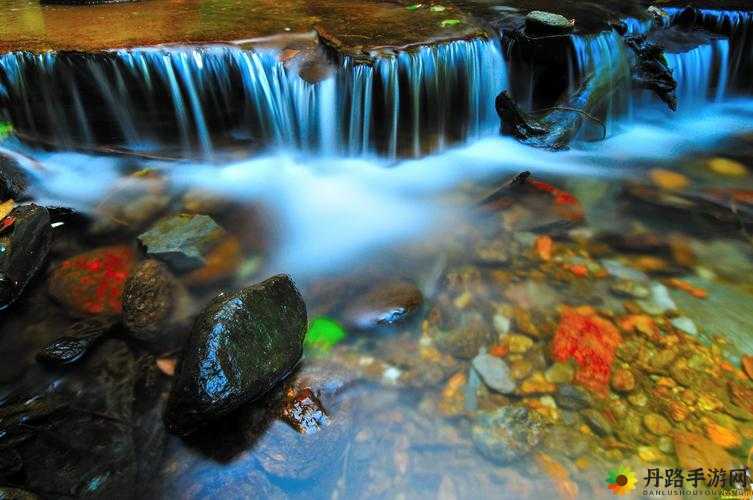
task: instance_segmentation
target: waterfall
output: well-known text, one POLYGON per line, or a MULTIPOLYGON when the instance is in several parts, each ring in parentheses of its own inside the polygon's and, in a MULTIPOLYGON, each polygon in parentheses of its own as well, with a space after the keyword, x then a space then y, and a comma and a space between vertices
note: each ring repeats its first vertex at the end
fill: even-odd
POLYGON ((725 39, 717 39, 708 44, 699 46, 683 53, 665 53, 665 57, 677 83, 676 95, 678 99, 678 111, 692 110, 694 106, 702 104, 710 100, 719 101, 725 96, 728 75, 729 41, 725 39))
POLYGON ((0 56, 0 101, 18 131, 63 146, 106 144, 138 149, 178 147, 186 154, 198 154, 208 158, 219 144, 240 140, 258 147, 292 148, 304 151, 351 155, 377 154, 415 156, 444 148, 448 144, 496 132, 498 125, 493 99, 506 85, 506 67, 497 41, 478 39, 449 42, 410 50, 375 55, 373 65, 356 64, 346 57, 335 63, 332 73, 322 81, 309 83, 280 61, 277 50, 246 50, 234 46, 164 47, 128 49, 95 54, 11 52, 0 56))
POLYGON ((631 82, 630 69, 627 50, 621 36, 613 30, 591 35, 570 35, 570 41, 572 45, 573 55, 570 72, 570 92, 573 92, 589 78, 609 78, 608 85, 608 99, 602 105, 602 112, 608 136, 614 132, 616 120, 630 112, 632 104, 632 99, 630 89, 631 82))
MULTIPOLYGON (((696 9, 692 11, 694 18, 694 24, 715 34, 723 36, 729 40, 728 55, 728 88, 741 93, 750 93, 753 89, 753 80, 749 77, 753 71, 753 11, 722 10, 708 9, 696 9)), ((688 11, 683 8, 666 8, 665 10, 670 16, 673 23, 679 23, 688 11)))

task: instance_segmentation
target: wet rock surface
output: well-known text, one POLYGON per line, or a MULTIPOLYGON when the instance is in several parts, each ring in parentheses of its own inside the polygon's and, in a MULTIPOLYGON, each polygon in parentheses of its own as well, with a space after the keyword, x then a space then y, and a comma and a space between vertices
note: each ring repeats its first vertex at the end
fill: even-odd
POLYGON ((63 366, 79 362, 93 347, 98 340, 109 332, 117 322, 117 318, 104 316, 83 320, 74 324, 65 331, 62 337, 56 340, 39 351, 36 357, 39 362, 54 366, 63 366))
POLYGON ((14 159, 9 157, 0 152, 0 200, 13 199, 19 199, 28 187, 28 180, 26 175, 23 170, 14 159))
POLYGON ((412 282, 397 280, 377 285, 352 301, 345 309, 342 314, 343 323, 345 327, 361 330, 367 330, 396 325, 408 320, 416 313, 423 303, 423 298, 421 292, 412 282))
POLYGON ((190 328, 190 299, 186 290, 161 262, 150 259, 142 262, 136 266, 124 284, 123 297, 123 321, 130 334, 138 340, 153 341, 159 336, 169 337, 179 330, 190 328))
POLYGON ((54 384, 30 401, 18 394, 14 404, 3 405, 0 422, 6 442, 21 456, 27 488, 45 497, 55 497, 66 491, 70 495, 120 496, 127 490, 137 495, 154 473, 153 463, 142 470, 140 465, 150 457, 162 455, 164 427, 153 425, 154 420, 141 422, 141 428, 133 428, 127 424, 135 418, 137 422, 143 414, 143 405, 154 406, 161 391, 161 383, 141 384, 154 373, 153 358, 135 357, 121 341, 112 339, 102 343, 97 350, 99 355, 89 357, 79 370, 62 383, 54 384), (141 439, 137 436, 150 436, 148 448, 141 439), (33 427, 26 426, 17 422, 33 422, 33 427))
POLYGON ((179 214, 161 219, 147 231, 139 236, 139 240, 145 246, 147 254, 163 261, 171 267, 175 272, 184 272, 196 269, 205 264, 208 252, 218 244, 226 232, 207 215, 179 214))
POLYGON ((12 220, 12 225, 0 233, 0 310, 4 309, 17 300, 31 280, 44 264, 50 247, 52 236, 49 214, 45 208, 32 204, 15 207, 4 220, 12 220))
POLYGON ((51 270, 48 285, 49 294, 75 315, 119 315, 122 311, 122 297, 124 284, 135 262, 135 251, 129 246, 110 246, 100 248, 72 257, 61 262, 51 270))
POLYGON ((173 432, 185 434, 204 422, 227 413, 263 394, 292 371, 301 356, 307 321, 305 303, 289 277, 280 275, 232 294, 220 295, 198 316, 182 356, 165 416, 166 425, 173 432))
POLYGON ((525 22, 526 34, 533 36, 564 35, 572 32, 574 28, 574 20, 570 20, 559 14, 549 12, 537 11, 531 11, 526 15, 525 22))
POLYGON ((517 407, 505 407, 490 413, 479 413, 472 426, 472 435, 474 443, 482 455, 494 462, 505 464, 518 461, 525 457, 539 442, 542 437, 542 426, 537 417, 525 408, 517 407))

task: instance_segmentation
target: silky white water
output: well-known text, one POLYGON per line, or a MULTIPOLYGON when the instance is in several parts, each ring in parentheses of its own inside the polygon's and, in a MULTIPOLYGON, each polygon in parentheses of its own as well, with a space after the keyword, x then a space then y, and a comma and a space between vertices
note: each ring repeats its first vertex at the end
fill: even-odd
MULTIPOLYGON (((643 113, 644 120, 623 125, 621 133, 602 142, 577 145, 569 151, 549 152, 524 146, 509 138, 490 137, 426 157, 396 162, 375 158, 367 159, 301 154, 283 150, 257 157, 224 163, 167 163, 147 161, 141 166, 162 170, 176 191, 196 188, 244 204, 261 204, 273 214, 278 246, 273 252, 269 268, 301 275, 315 274, 359 262, 366 254, 405 242, 419 241, 436 231, 443 231, 453 219, 466 216, 473 207, 456 203, 450 195, 468 181, 488 181, 491 186, 525 169, 543 177, 574 178, 624 178, 638 175, 640 167, 673 160, 711 147, 730 136, 753 130, 753 100, 747 99, 709 105, 695 114, 683 114, 668 122, 661 108, 643 113)), ((91 211, 118 179, 123 162, 117 158, 69 153, 43 153, 26 149, 14 142, 6 141, 5 147, 15 149, 41 162, 43 170, 26 163, 35 181, 34 196, 39 202, 73 207, 84 212, 91 211)))

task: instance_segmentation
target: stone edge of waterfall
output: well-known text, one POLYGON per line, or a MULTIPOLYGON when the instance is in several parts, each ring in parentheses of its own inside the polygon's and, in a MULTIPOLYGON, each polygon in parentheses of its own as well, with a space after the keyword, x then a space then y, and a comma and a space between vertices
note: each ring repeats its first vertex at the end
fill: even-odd
MULTIPOLYGON (((3 101, 23 103, 25 120, 10 116, 18 131, 34 129, 35 123, 49 121, 49 127, 79 136, 60 137, 53 143, 65 148, 81 142, 94 143, 99 141, 87 117, 88 110, 72 76, 54 73, 68 64, 90 75, 99 104, 104 106, 113 125, 105 139, 137 151, 161 140, 141 132, 151 120, 133 116, 133 109, 122 108, 161 84, 167 97, 163 103, 172 108, 172 123, 185 153, 197 148, 203 157, 212 157, 214 146, 212 128, 226 117, 212 116, 212 106, 224 109, 247 106, 232 117, 230 129, 240 138, 245 133, 265 147, 293 146, 299 150, 326 154, 412 156, 443 150, 446 146, 497 132, 500 125, 494 109, 494 97, 508 86, 508 61, 502 42, 506 35, 499 33, 439 40, 426 44, 376 48, 353 57, 339 51, 317 31, 317 39, 327 50, 336 76, 313 84, 301 80, 280 56, 282 50, 228 43, 174 45, 170 44, 87 53, 70 51, 37 53, 19 51, 0 54, 0 107, 3 101), (37 83, 47 78, 73 90, 65 98, 69 109, 55 109, 57 91, 37 83), (36 117, 29 106, 33 96, 48 105, 36 117), (13 77, 23 80, 25 71, 32 71, 33 80, 14 85, 13 77), (226 89, 233 86, 233 81, 242 83, 243 91, 237 95, 226 89), (438 140, 430 144, 422 137, 427 131, 438 140), (15 92, 37 85, 33 95, 15 92), (107 62, 99 69, 96 56, 107 62), (142 80, 128 80, 135 74, 142 80)), ((570 35, 576 72, 615 60, 619 36, 613 29, 589 35, 570 35)), ((748 22, 753 19, 753 12, 698 10, 702 16, 748 22)), ((652 20, 625 19, 625 35, 643 34, 652 29, 652 20)), ((683 9, 669 9, 673 21, 683 9)), ((625 107, 615 102, 616 115, 625 107)))

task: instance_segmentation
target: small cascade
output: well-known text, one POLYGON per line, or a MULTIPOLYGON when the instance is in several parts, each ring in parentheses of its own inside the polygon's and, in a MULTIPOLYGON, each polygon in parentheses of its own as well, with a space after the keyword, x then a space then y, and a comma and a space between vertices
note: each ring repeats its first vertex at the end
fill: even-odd
POLYGON ((444 43, 376 57, 373 66, 356 64, 344 57, 328 78, 311 84, 281 62, 276 50, 246 50, 232 46, 166 47, 121 50, 93 55, 74 53, 11 53, 0 55, 0 101, 18 131, 63 146, 107 144, 141 149, 178 146, 183 152, 210 157, 218 144, 227 141, 246 141, 258 147, 285 147, 328 154, 361 155, 365 154, 416 155, 442 149, 445 145, 494 132, 498 126, 493 100, 506 84, 506 68, 497 42, 482 39, 444 43))
POLYGON ((575 92, 586 83, 587 79, 606 79, 600 86, 606 92, 607 97, 601 105, 601 116, 604 120, 607 135, 613 134, 616 120, 630 112, 632 106, 630 65, 627 50, 621 36, 616 31, 608 31, 593 35, 571 35, 570 40, 572 45, 573 55, 569 70, 570 76, 570 93, 575 92))
POLYGON ((753 11, 701 9, 666 8, 666 12, 670 15, 673 24, 688 25, 696 26, 707 30, 717 35, 723 36, 729 40, 728 53, 728 88, 735 92, 748 94, 753 92, 753 80, 749 77, 753 72, 753 11))
POLYGON ((725 96, 729 71, 728 65, 729 55, 729 41, 725 39, 714 39, 711 43, 699 46, 682 53, 665 53, 665 57, 677 83, 676 94, 678 101, 678 110, 683 112, 710 101, 719 101, 725 96))

